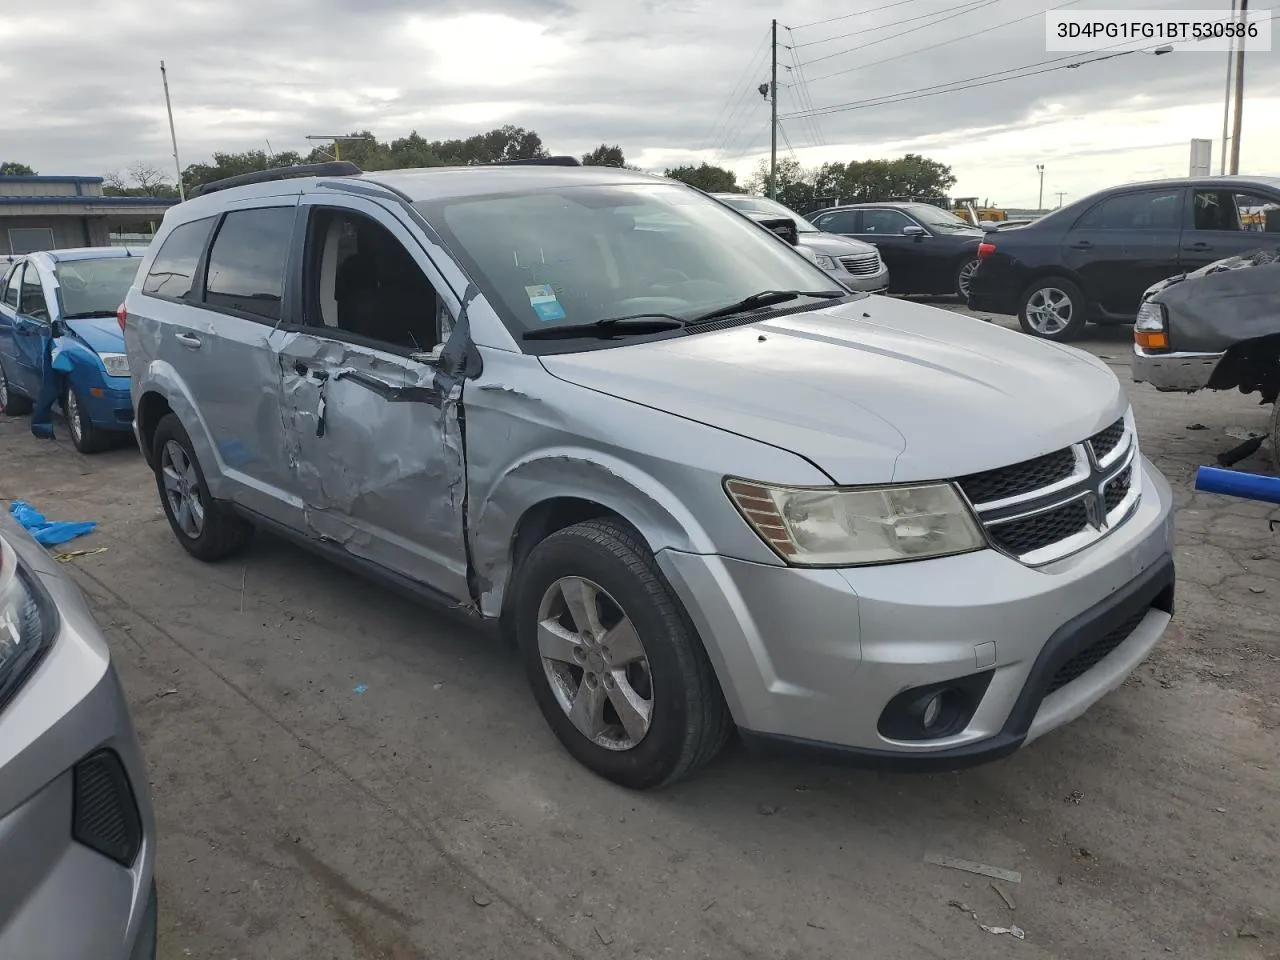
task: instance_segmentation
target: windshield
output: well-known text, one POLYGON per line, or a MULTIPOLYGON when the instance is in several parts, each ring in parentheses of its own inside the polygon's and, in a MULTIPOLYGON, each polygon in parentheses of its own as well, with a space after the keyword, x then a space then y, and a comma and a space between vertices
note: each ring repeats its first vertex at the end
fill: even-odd
POLYGON ((63 318, 90 315, 114 316, 133 281, 140 259, 136 257, 115 257, 109 258, 59 262, 55 268, 63 318))
POLYGON ((519 340, 525 332, 557 325, 592 323, 604 319, 655 313, 687 320, 769 290, 844 292, 823 272, 780 239, 737 216, 707 196, 678 184, 592 184, 526 193, 420 202, 414 206, 433 226, 519 340))
POLYGON ((927 227, 940 230, 974 230, 973 225, 950 212, 928 204, 912 205, 908 211, 927 227))
POLYGON ((719 199, 732 207, 750 215, 773 217, 789 217, 795 219, 799 233, 816 233, 820 232, 802 216, 778 202, 767 198, 741 195, 719 195, 719 199))

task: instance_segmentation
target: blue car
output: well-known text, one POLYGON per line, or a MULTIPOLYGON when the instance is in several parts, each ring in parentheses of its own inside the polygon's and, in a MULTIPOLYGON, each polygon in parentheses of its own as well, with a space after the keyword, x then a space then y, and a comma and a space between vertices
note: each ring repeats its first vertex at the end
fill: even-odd
POLYGON ((46 370, 51 366, 58 386, 58 397, 75 447, 83 453, 99 452, 130 432, 133 419, 128 362, 117 314, 145 250, 141 248, 109 247, 45 251, 18 257, 0 280, 0 410, 13 415, 30 412, 40 393, 46 370))

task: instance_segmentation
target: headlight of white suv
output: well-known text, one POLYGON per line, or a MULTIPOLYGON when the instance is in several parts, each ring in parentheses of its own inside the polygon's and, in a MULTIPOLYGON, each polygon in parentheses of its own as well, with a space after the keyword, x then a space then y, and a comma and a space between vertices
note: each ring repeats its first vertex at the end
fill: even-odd
POLYGON ((53 620, 50 612, 25 572, 18 567, 16 553, 0 538, 0 710, 16 692, 47 650, 53 635, 53 620))
POLYGON ((108 375, 115 377, 128 377, 130 373, 127 355, 120 353, 100 353, 99 356, 108 375))
POLYGON ((934 484, 847 488, 786 487, 728 478, 725 484, 729 496, 761 538, 789 564, 800 566, 849 566, 898 562, 959 554, 984 548, 986 542, 970 510, 950 484, 934 484))

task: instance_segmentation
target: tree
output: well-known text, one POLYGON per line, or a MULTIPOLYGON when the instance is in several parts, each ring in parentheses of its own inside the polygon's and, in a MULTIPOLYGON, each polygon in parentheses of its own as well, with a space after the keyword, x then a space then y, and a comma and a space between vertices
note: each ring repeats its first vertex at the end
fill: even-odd
POLYGON ((667 169, 664 173, 666 177, 680 181, 709 193, 741 192, 733 171, 703 162, 699 166, 687 165, 667 169))
MULTIPOLYGON (((793 158, 781 158, 778 163, 778 201, 803 213, 825 204, 885 201, 896 197, 921 199, 943 197, 956 181, 950 166, 913 153, 891 160, 872 160, 826 163, 816 168, 806 170, 793 158)), ((749 190, 768 195, 768 161, 762 160, 756 172, 747 182, 749 190)))
POLYGON ((37 175, 35 170, 26 164, 10 161, 0 162, 0 176, 33 176, 37 175))
POLYGON ((188 191, 199 185, 242 174, 298 164, 303 160, 297 153, 292 151, 268 155, 265 151, 257 150, 238 154, 226 153, 213 153, 213 164, 198 163, 189 165, 183 172, 183 182, 188 191))
MULTIPOLYGON (((810 172, 805 170, 795 158, 788 157, 777 160, 777 190, 776 199, 781 203, 796 210, 803 212, 813 206, 814 191, 810 172)), ((751 192, 769 196, 769 161, 761 160, 755 174, 747 181, 746 186, 751 192)))
POLYGON ((603 143, 581 157, 583 165, 594 166, 605 166, 621 168, 626 168, 627 166, 623 152, 619 145, 608 145, 603 143))
POLYGON ((177 187, 170 183, 158 169, 141 161, 136 161, 129 166, 128 180, 118 172, 111 172, 103 175, 103 192, 105 196, 121 196, 178 198, 177 187))
MULTIPOLYGON (((513 125, 508 125, 463 139, 428 141, 414 131, 407 137, 385 143, 378 141, 368 130, 350 134, 355 139, 342 142, 339 151, 343 160, 350 160, 366 171, 445 165, 462 165, 544 157, 548 155, 537 132, 513 125)), ((333 160, 332 148, 327 146, 314 148, 304 161, 310 163, 333 160)))

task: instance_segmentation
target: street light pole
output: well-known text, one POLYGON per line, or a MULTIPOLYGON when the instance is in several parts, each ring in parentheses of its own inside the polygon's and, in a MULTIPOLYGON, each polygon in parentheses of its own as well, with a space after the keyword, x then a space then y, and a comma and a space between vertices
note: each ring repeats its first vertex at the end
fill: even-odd
POLYGON ((1039 195, 1037 207, 1037 212, 1043 212, 1043 195, 1044 173, 1045 168, 1043 164, 1035 165, 1039 175, 1039 195))
MULTIPOLYGON (((1239 174, 1239 163, 1243 100, 1244 94, 1245 38, 1243 31, 1238 38, 1235 63, 1235 95, 1231 151, 1231 175, 1239 174)), ((1247 23, 1248 0, 1239 0, 1239 21, 1242 25, 1247 23)))
POLYGON ((771 113, 771 144, 770 167, 770 198, 776 200, 777 196, 777 127, 778 123, 777 114, 777 21, 775 17, 772 21, 771 30, 771 83, 770 87, 771 113))

